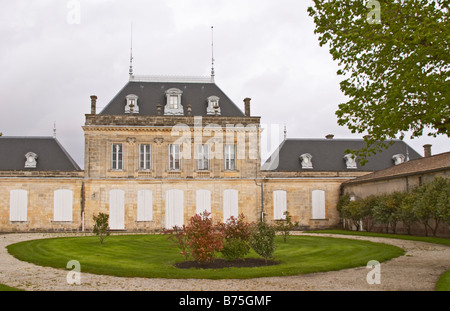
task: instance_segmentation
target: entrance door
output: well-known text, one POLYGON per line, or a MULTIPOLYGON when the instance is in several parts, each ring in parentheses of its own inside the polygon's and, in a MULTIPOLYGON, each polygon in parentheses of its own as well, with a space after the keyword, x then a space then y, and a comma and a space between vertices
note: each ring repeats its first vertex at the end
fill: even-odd
POLYGON ((109 226, 111 230, 125 230, 124 217, 125 212, 124 205, 124 190, 110 190, 109 209, 109 226))

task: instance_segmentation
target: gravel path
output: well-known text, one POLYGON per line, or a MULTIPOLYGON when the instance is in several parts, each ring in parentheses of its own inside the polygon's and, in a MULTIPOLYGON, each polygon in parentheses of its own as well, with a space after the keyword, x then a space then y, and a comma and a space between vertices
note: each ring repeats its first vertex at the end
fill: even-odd
MULTIPOLYGON (((283 277, 270 277, 242 280, 208 280, 186 279, 182 280, 162 279, 126 278, 90 274, 81 272, 81 285, 69 285, 66 280, 68 271, 40 266, 20 261, 8 254, 6 246, 18 242, 27 240, 53 237, 62 235, 33 233, 34 234, 12 234, 0 235, 0 283, 10 286, 32 291, 130 291, 184 291, 189 290, 238 291, 242 290, 249 291, 332 291, 336 290, 345 291, 363 291, 367 290, 384 291, 434 291, 435 284, 443 272, 450 269, 450 247, 446 246, 421 242, 381 238, 319 234, 323 236, 358 239, 395 245, 405 249, 406 254, 381 264, 381 284, 369 285, 366 280, 367 274, 371 269, 362 267, 322 273, 283 277)), ((315 234, 297 233, 307 235, 315 234)))

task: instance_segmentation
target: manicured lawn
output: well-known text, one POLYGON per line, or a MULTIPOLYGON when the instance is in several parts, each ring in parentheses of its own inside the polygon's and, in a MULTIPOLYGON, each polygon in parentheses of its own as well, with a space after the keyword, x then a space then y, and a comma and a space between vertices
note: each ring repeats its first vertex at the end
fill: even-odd
POLYGON ((0 291, 23 291, 21 290, 16 288, 10 287, 6 285, 0 284, 0 291))
POLYGON ((449 270, 442 274, 436 285, 435 290, 438 291, 450 291, 450 270, 449 270))
MULTIPOLYGON (((8 251, 18 259, 34 263, 39 265, 65 269, 68 261, 75 260, 80 262, 82 272, 129 277, 166 278, 206 278, 210 279, 247 278, 290 275, 337 270, 366 265, 369 260, 385 261, 404 254, 403 250, 394 246, 373 242, 321 237, 295 236, 289 237, 287 243, 283 242, 281 237, 277 237, 276 244, 275 259, 281 261, 280 265, 254 268, 227 268, 214 270, 208 269, 180 269, 173 267, 173 263, 185 260, 180 254, 178 248, 172 246, 172 242, 167 240, 167 236, 161 235, 119 235, 108 237, 102 246, 96 236, 45 239, 22 242, 8 246, 8 251)), ((259 257, 253 251, 248 257, 259 257)))

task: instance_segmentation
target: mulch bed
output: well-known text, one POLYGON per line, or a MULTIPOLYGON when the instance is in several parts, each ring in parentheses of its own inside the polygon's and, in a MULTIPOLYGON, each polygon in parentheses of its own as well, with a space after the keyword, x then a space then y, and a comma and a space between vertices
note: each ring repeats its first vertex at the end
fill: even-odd
POLYGON ((245 267, 255 267, 270 266, 280 264, 280 261, 271 260, 267 260, 267 262, 261 258, 247 258, 243 259, 230 260, 220 259, 215 259, 211 262, 199 263, 195 261, 186 261, 174 264, 175 267, 182 269, 196 268, 197 269, 219 269, 223 268, 236 267, 240 268, 245 267))

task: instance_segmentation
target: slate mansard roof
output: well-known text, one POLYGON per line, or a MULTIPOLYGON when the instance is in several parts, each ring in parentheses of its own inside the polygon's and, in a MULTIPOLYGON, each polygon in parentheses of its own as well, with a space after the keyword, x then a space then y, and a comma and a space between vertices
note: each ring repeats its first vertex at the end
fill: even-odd
POLYGON ((0 171, 26 171, 30 170, 37 171, 81 171, 80 167, 77 164, 58 141, 58 140, 52 137, 22 137, 0 136, 0 171), (29 152, 33 152, 38 156, 37 161, 36 168, 25 168, 25 155, 29 152))
POLYGON ((378 171, 395 165, 392 157, 397 154, 403 154, 406 158, 407 154, 410 160, 421 158, 421 156, 404 142, 396 140, 393 145, 383 151, 369 157, 368 162, 363 167, 357 162, 357 168, 353 169, 347 168, 344 158, 347 149, 356 150, 366 146, 364 139, 288 139, 281 143, 278 148, 265 163, 261 169, 265 170, 293 172, 298 171, 378 171), (312 157, 312 169, 302 168, 300 155, 309 153, 312 157))
POLYGON ((99 114, 102 115, 125 115, 126 96, 132 94, 138 96, 138 100, 139 112, 135 115, 144 115, 157 116, 157 105, 161 103, 163 110, 162 114, 164 114, 164 107, 167 103, 165 92, 170 89, 176 88, 182 91, 181 100, 181 104, 184 110, 184 115, 187 115, 187 106, 191 104, 192 110, 191 114, 194 116, 207 116, 207 98, 211 96, 219 96, 220 115, 226 117, 244 117, 243 113, 219 87, 213 81, 206 79, 195 79, 183 81, 180 79, 169 78, 165 79, 154 79, 150 78, 146 79, 131 79, 108 104, 99 114))

